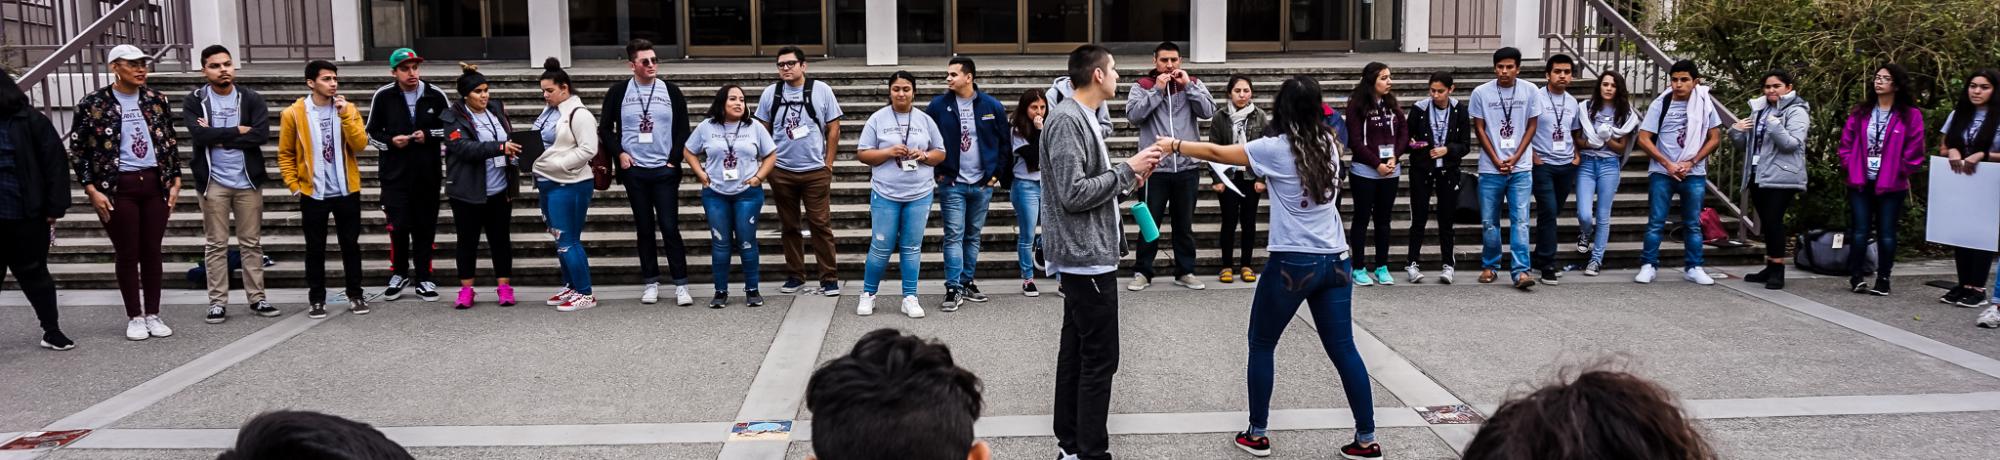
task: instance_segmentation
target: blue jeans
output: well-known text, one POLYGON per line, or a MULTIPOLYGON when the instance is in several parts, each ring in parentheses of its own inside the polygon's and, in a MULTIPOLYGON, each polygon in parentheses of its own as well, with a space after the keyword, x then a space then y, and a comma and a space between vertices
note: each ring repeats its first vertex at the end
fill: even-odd
POLYGON ((990 186, 957 183, 954 179, 951 183, 940 186, 936 191, 941 198, 941 211, 943 222, 943 247, 945 266, 946 288, 958 289, 972 282, 981 246, 980 238, 981 230, 985 224, 993 190, 990 186))
MULTIPOLYGON (((1865 248, 1872 231, 1877 246, 1874 276, 1886 279, 1892 274, 1900 227, 1900 221, 1904 213, 1904 204, 1909 194, 1908 190, 1877 194, 1870 185, 1866 190, 1848 189, 1851 216, 1850 229, 1847 240, 1858 247, 1865 248)), ((1867 250, 1851 251, 1847 266, 1853 277, 1863 276, 1867 270, 1867 250)))
POLYGON ((1352 264, 1345 254, 1335 255, 1288 252, 1271 252, 1264 270, 1264 281, 1258 283, 1251 308, 1248 335, 1248 371, 1249 421, 1253 432, 1261 432, 1267 425, 1274 378, 1274 351, 1283 332, 1295 316, 1301 302, 1305 303, 1312 315, 1324 351, 1335 366, 1349 405, 1353 410, 1358 440, 1373 442, 1375 429, 1372 394, 1368 372, 1354 342, 1351 307, 1353 287, 1351 275, 1352 264))
POLYGON ((1689 176, 1683 180, 1677 181, 1664 174, 1654 173, 1649 175, 1649 218, 1641 259, 1642 265, 1658 265, 1659 250, 1672 199, 1676 194, 1680 197, 1682 209, 1681 218, 1686 230, 1685 247, 1686 252, 1685 267, 1691 268, 1703 266, 1703 235, 1699 221, 1706 189, 1706 176, 1689 176))
POLYGON ((551 233, 555 235, 560 272, 565 285, 582 295, 592 295, 588 258, 585 249, 579 240, 594 189, 590 180, 571 184, 562 184, 544 179, 536 179, 536 185, 541 195, 541 209, 551 233))
POLYGON ((1503 201, 1507 206, 1507 218, 1511 228, 1509 237, 1512 260, 1511 274, 1518 275, 1528 271, 1530 259, 1529 207, 1532 197, 1532 171, 1523 171, 1510 174, 1480 174, 1479 187, 1483 247, 1482 252, 1482 267, 1499 271, 1502 254, 1501 248, 1500 207, 1503 201))
POLYGON ((870 209, 871 223, 871 237, 869 250, 865 265, 863 293, 876 294, 892 252, 900 254, 899 267, 901 275, 903 296, 917 296, 917 285, 920 267, 920 248, 928 217, 929 209, 933 199, 930 194, 909 202, 899 202, 885 198, 877 193, 871 193, 870 209))
POLYGON ((1584 156, 1576 183, 1577 205, 1577 216, 1580 230, 1591 236, 1592 245, 1589 261, 1601 263, 1610 232, 1611 213, 1620 179, 1620 158, 1584 156))
POLYGON ((756 218, 765 201, 765 193, 761 187, 748 189, 735 195, 723 195, 706 188, 702 190, 702 200, 711 232, 712 271, 716 292, 726 293, 731 263, 730 256, 733 249, 739 248, 744 272, 746 291, 756 291, 760 279, 759 248, 756 238, 756 218))
POLYGON ((1013 181, 1009 195, 1016 214, 1018 232, 1017 243, 1017 253, 1022 279, 1029 280, 1034 279, 1034 248, 1040 244, 1040 237, 1037 229, 1041 199, 1041 187, 1039 181, 1018 179, 1013 181))

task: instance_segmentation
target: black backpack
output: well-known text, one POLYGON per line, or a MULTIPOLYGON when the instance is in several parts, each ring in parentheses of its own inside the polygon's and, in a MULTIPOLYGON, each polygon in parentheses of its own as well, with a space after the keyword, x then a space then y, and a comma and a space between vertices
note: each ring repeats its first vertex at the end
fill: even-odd
MULTIPOLYGON (((777 92, 772 95, 773 105, 771 116, 776 119, 782 111, 789 106, 796 105, 803 105, 805 112, 809 119, 813 121, 813 126, 821 126, 825 125, 820 119, 812 102, 812 98, 817 81, 809 78, 802 85, 802 99, 796 103, 785 100, 783 93, 786 83, 782 81, 775 83, 771 89, 777 92)), ((775 126, 777 120, 767 120, 775 126)))

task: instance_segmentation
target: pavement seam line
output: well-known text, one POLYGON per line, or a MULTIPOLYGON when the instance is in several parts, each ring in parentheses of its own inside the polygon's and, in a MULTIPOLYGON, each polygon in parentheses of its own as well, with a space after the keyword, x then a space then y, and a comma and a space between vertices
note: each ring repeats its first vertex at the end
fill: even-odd
MULTIPOLYGON (((1462 405, 1466 403, 1399 353, 1361 325, 1350 321, 1356 346, 1368 367, 1369 377, 1379 383, 1408 407, 1397 409, 1415 414, 1415 407, 1447 405, 1462 405)), ((1476 431, 1479 425, 1434 425, 1426 423, 1426 427, 1457 454, 1462 455, 1472 439, 1471 433, 1476 431), (1462 427, 1470 427, 1470 432, 1462 427)), ((1305 322, 1308 327, 1316 330, 1318 326, 1302 309, 1295 317, 1305 322)), ((1397 412, 1377 410, 1378 428, 1383 414, 1397 412)))
MULTIPOLYGON (((802 294, 795 297, 768 350, 756 376, 747 391, 735 420, 794 420, 802 407, 806 388, 814 369, 842 297, 831 297, 815 294, 802 294)), ((725 442, 719 454, 718 459, 782 459, 789 447, 789 442, 756 441, 752 442, 725 442)))
POLYGON ((1909 350, 1996 378, 2000 378, 2000 361, 1905 330, 1892 326, 1794 294, 1780 290, 1769 290, 1732 284, 1723 285, 1730 289, 1828 322, 1909 350))

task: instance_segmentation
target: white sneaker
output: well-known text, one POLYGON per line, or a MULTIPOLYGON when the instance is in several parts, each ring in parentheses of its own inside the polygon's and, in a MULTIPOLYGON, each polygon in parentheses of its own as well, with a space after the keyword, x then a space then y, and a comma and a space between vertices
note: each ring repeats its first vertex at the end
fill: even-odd
POLYGON ((1601 263, 1597 261, 1593 261, 1588 263, 1582 273, 1586 276, 1594 277, 1600 275, 1601 271, 1601 263))
POLYGON ((1453 284, 1455 271, 1454 267, 1446 265, 1448 266, 1443 267, 1440 277, 1441 283, 1448 285, 1453 284))
POLYGON ((1989 307, 1981 313, 1976 323, 1979 327, 1986 328, 2000 328, 2000 305, 1989 306, 1989 307))
POLYGON ((1418 264, 1413 262, 1406 266, 1407 281, 1412 284, 1419 284, 1426 277, 1421 271, 1418 264))
POLYGON ((1714 280, 1702 267, 1690 267, 1684 270, 1683 279, 1699 285, 1711 285, 1716 284, 1714 280))
POLYGON ((1650 264, 1642 266, 1635 278, 1635 282, 1642 284, 1648 284, 1653 282, 1656 277, 1656 268, 1650 264))
POLYGON ((916 296, 905 296, 902 302, 901 310, 909 317, 915 319, 924 317, 925 313, 921 306, 919 301, 916 296))
POLYGON ((653 283, 648 283, 645 288, 640 299, 641 303, 647 305, 656 304, 658 301, 659 295, 657 282, 653 283))
POLYGON ((1142 274, 1135 274, 1132 281, 1128 284, 1127 289, 1130 291, 1140 291, 1145 289, 1150 286, 1151 283, 1149 278, 1142 274))
POLYGON ((152 337, 159 337, 163 338, 173 335, 173 330, 164 324, 163 320, 156 315, 149 315, 143 318, 145 328, 152 337))
POLYGON ((871 316, 874 310, 874 302, 876 295, 872 293, 863 292, 859 297, 855 313, 859 316, 871 316))
POLYGON ((1187 274, 1176 278, 1173 280, 1174 284, 1189 288, 1195 290, 1204 290, 1205 286, 1199 279, 1192 274, 1187 274))
POLYGON ((685 286, 676 286, 675 290, 676 306, 689 306, 693 305, 694 301, 685 286))
POLYGON ((126 337, 128 340, 139 341, 148 339, 150 336, 146 322, 143 318, 131 318, 128 322, 128 326, 126 332, 126 337))

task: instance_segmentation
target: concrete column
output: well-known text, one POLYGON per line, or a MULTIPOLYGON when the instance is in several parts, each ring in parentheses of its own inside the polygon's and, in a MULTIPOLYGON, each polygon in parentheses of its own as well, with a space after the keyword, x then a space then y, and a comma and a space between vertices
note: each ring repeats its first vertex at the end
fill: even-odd
MULTIPOLYGON (((361 0, 331 0, 331 12, 334 35, 334 62, 352 62, 365 60, 366 43, 364 39, 365 31, 364 22, 365 14, 361 0)), ((218 0, 226 2, 232 0, 218 0)))
POLYGON ((1541 59, 1544 54, 1544 41, 1539 37, 1542 5, 1542 0, 1501 0, 1500 9, 1500 45, 1518 48, 1526 59, 1541 59))
MULTIPOLYGON (((231 50, 235 60, 240 63, 245 62, 244 54, 240 48, 242 33, 242 23, 240 3, 233 0, 195 0, 189 3, 190 11, 192 48, 196 53, 210 45, 221 45, 231 50)), ((190 62, 190 69, 198 69, 202 65, 198 62, 190 62)), ((194 54, 192 59, 199 59, 199 54, 194 54)))
POLYGON ((1228 13, 1226 0, 1193 0, 1191 4, 1190 47, 1189 60, 1198 63, 1224 63, 1227 58, 1227 35, 1228 13))
POLYGON ((865 0, 865 18, 866 64, 872 66, 893 66, 899 63, 898 0, 865 0))
POLYGON ((538 68, 547 57, 555 57, 566 66, 573 66, 575 62, 571 59, 569 1, 530 1, 528 15, 536 20, 530 21, 529 66, 538 68))
POLYGON ((1402 0, 1404 29, 1401 38, 1399 47, 1400 51, 1408 53, 1417 53, 1428 52, 1430 43, 1430 29, 1431 13, 1430 0, 1402 0))

